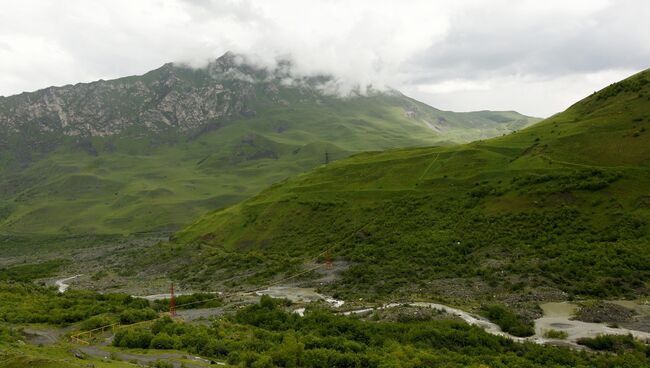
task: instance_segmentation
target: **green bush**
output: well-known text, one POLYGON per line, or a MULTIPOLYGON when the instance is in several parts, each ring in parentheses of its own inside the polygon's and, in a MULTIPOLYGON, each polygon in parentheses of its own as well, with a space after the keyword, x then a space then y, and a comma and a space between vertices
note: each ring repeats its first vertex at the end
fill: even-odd
MULTIPOLYGON (((64 325, 87 320, 92 317, 116 314, 120 314, 126 310, 131 310, 125 314, 125 319, 139 319, 143 314, 151 316, 152 310, 148 308, 149 304, 146 300, 136 300, 127 295, 119 294, 102 294, 86 291, 70 290, 65 293, 60 293, 52 288, 46 288, 29 283, 6 283, 0 282, 0 321, 12 323, 46 323, 64 325), (149 309, 144 312, 132 312, 139 309, 149 309)), ((83 330, 97 327, 101 324, 109 321, 96 318, 82 325, 83 330)))
POLYGON ((19 334, 14 329, 0 325, 0 343, 6 342, 5 343, 13 342, 19 338, 19 334))
POLYGON ((110 319, 105 317, 99 316, 94 316, 86 320, 80 325, 80 329, 86 331, 95 329, 109 325, 115 323, 110 319))
POLYGON ((142 321, 151 320, 157 317, 157 313, 152 309, 148 308, 144 309, 136 309, 130 308, 121 312, 119 318, 121 324, 131 324, 142 321))
POLYGON ((499 325, 502 330, 515 336, 524 337, 535 335, 534 324, 531 322, 527 322, 501 305, 491 305, 482 307, 482 314, 491 321, 499 325))
POLYGON ((629 335, 600 335, 593 338, 582 338, 578 340, 578 344, 583 345, 595 350, 617 352, 619 353, 628 350, 638 350, 647 354, 650 354, 650 348, 646 347, 643 343, 636 341, 632 335, 628 334, 629 335))
POLYGON ((545 332, 544 335, 545 338, 554 339, 566 339, 568 336, 567 332, 551 329, 545 332))
POLYGON ((150 344, 150 348, 155 349, 175 349, 175 339, 166 333, 162 332, 154 336, 150 344))
POLYGON ((145 330, 139 329, 128 329, 119 331, 115 335, 113 341, 113 345, 118 347, 127 348, 139 348, 146 349, 150 347, 153 336, 150 332, 145 330))
POLYGON ((165 361, 159 360, 155 362, 154 367, 157 368, 173 368, 175 367, 173 363, 165 361))

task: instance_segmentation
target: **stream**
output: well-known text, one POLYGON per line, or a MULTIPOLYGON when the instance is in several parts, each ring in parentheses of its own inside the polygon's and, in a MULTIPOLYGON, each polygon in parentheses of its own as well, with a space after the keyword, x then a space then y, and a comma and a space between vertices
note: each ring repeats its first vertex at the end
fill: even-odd
POLYGON ((441 304, 424 302, 413 302, 409 303, 393 303, 374 308, 367 308, 344 312, 343 315, 362 314, 371 312, 375 310, 393 308, 404 305, 437 309, 460 318, 469 324, 480 327, 490 334, 506 337, 518 342, 530 342, 541 344, 565 345, 583 349, 577 342, 580 338, 590 338, 605 334, 626 335, 631 333, 635 338, 650 342, 650 333, 622 328, 615 328, 609 327, 604 323, 596 323, 584 322, 570 319, 578 306, 568 303, 547 303, 540 305, 545 314, 534 321, 535 327, 535 335, 528 337, 517 337, 502 331, 498 325, 482 317, 471 314, 462 310, 441 304), (567 332, 567 339, 550 339, 543 336, 550 329, 567 332))
POLYGON ((62 279, 57 280, 56 279, 55 284, 57 287, 59 292, 62 293, 66 292, 70 285, 65 283, 67 282, 83 275, 78 274, 78 275, 73 276, 62 279))
MULTIPOLYGON (((363 308, 349 311, 341 312, 342 315, 358 315, 368 313, 377 310, 393 308, 405 305, 436 309, 457 317, 469 324, 477 326, 491 334, 508 338, 518 342, 531 342, 539 344, 548 344, 569 346, 582 349, 585 347, 576 343, 580 338, 593 337, 603 334, 633 335, 635 338, 650 342, 650 333, 631 329, 609 327, 604 323, 596 323, 584 322, 571 319, 579 306, 568 302, 555 303, 545 303, 540 305, 543 311, 543 316, 534 321, 535 329, 535 335, 528 337, 518 337, 505 332, 496 324, 483 317, 472 314, 460 309, 437 303, 423 302, 407 302, 405 303, 392 303, 373 308, 363 308), (543 336, 550 329, 567 332, 567 339, 550 339, 543 336)), ((341 307, 345 302, 330 298, 324 295, 317 293, 314 289, 278 286, 256 293, 260 295, 268 295, 275 298, 285 298, 295 302, 307 303, 318 300, 322 300, 337 308, 341 307)), ((304 316, 305 307, 294 309, 294 313, 304 316)))

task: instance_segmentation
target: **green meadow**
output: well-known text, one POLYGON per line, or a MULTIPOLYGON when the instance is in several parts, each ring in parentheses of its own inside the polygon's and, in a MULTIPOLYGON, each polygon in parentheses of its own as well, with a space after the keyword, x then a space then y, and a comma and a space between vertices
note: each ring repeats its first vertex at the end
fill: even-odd
POLYGON ((566 111, 533 126, 507 136, 448 147, 414 148, 364 153, 317 168, 277 184, 243 203, 209 213, 175 235, 171 245, 162 245, 169 257, 187 257, 193 264, 206 266, 200 271, 178 268, 175 276, 198 285, 215 281, 223 274, 248 268, 253 264, 260 269, 248 280, 253 283, 284 273, 288 264, 299 269, 304 261, 330 248, 334 258, 349 263, 341 279, 324 289, 341 296, 431 295, 440 293, 438 280, 469 280, 466 289, 475 281, 485 295, 497 292, 528 293, 548 287, 570 296, 631 297, 649 294, 650 173, 650 72, 645 71, 607 88, 573 105, 566 111))
POLYGON ((440 111, 402 96, 379 95, 344 99, 323 96, 319 102, 297 100, 291 107, 270 105, 262 101, 256 107, 260 112, 254 117, 230 119, 193 133, 152 136, 147 134, 103 137, 94 137, 83 146, 94 154, 83 151, 73 137, 64 138, 53 152, 35 156, 28 165, 21 167, 11 164, 11 152, 2 152, 6 162, 0 161, 0 231, 9 234, 77 235, 82 234, 127 234, 145 232, 167 232, 179 229, 203 213, 244 200, 270 185, 329 161, 335 161, 356 153, 410 146, 426 146, 467 141, 506 133, 538 120, 510 112, 453 113, 440 111), (431 130, 423 121, 444 119, 446 128, 442 131, 431 130), (418 118, 406 117, 405 110, 416 113, 418 118))

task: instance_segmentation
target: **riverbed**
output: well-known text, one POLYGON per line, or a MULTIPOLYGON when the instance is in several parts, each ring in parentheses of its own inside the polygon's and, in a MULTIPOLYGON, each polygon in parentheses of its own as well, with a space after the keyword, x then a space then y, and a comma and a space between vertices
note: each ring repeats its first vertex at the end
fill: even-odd
POLYGON ((83 275, 79 274, 73 276, 62 279, 57 280, 56 279, 55 284, 57 287, 59 292, 62 293, 66 292, 70 285, 65 282, 67 282, 72 280, 83 275))
MULTIPOLYGON (((606 334, 625 335, 630 334, 639 339, 644 340, 650 339, 650 333, 624 328, 618 328, 610 327, 605 323, 599 323, 585 322, 571 319, 578 309, 577 305, 567 302, 560 302, 558 303, 546 303, 540 305, 544 313, 542 317, 535 320, 535 328, 536 336, 543 336, 547 331, 552 330, 563 331, 568 335, 566 339, 568 341, 574 342, 581 338, 585 338, 594 337, 598 335, 606 334)), ((632 306, 633 301, 626 304, 632 306)))
MULTIPOLYGON (((407 303, 392 303, 370 308, 363 308, 342 312, 343 315, 359 315, 369 313, 375 310, 393 308, 405 305, 436 309, 459 318, 471 325, 477 326, 494 335, 501 336, 520 342, 528 341, 540 344, 566 345, 578 348, 584 348, 576 342, 582 338, 591 338, 603 334, 632 335, 636 338, 646 341, 650 340, 650 333, 631 329, 610 327, 603 323, 596 323, 577 321, 572 319, 579 306, 568 302, 552 303, 545 303, 540 305, 543 311, 543 316, 535 320, 535 335, 523 338, 511 335, 501 330, 499 326, 483 317, 444 304, 425 302, 409 302, 407 303), (554 339, 546 338, 545 333, 550 330, 564 331, 568 336, 564 339, 554 339)), ((330 302, 337 307, 343 306, 343 301, 338 301, 318 293, 309 288, 275 287, 257 293, 260 295, 264 294, 277 298, 286 298, 296 302, 308 303, 319 300, 330 302)), ((297 308, 294 312, 302 316, 305 312, 305 307, 297 308)), ((625 301, 618 304, 625 304, 629 307, 634 307, 634 302, 625 301)))
MULTIPOLYGON (((644 341, 650 341, 650 333, 631 329, 610 327, 603 323, 582 322, 572 319, 579 306, 568 302, 546 303, 539 305, 543 311, 543 316, 535 320, 535 335, 523 338, 511 335, 501 330, 499 326, 483 317, 443 304, 427 302, 406 302, 402 303, 391 303, 375 307, 370 307, 340 312, 343 315, 359 315, 369 313, 375 310, 393 308, 405 305, 439 310, 459 318, 467 323, 481 328, 491 334, 508 338, 520 342, 528 341, 540 344, 566 345, 578 348, 584 348, 576 342, 582 338, 589 338, 604 334, 631 335, 644 341), (563 331, 568 335, 565 339, 550 339, 543 336, 550 330, 563 331)), ((346 302, 323 295, 317 292, 312 288, 304 288, 284 286, 276 286, 254 293, 259 296, 268 295, 274 298, 288 299, 296 303, 305 304, 317 301, 323 301, 336 308, 341 307, 346 302)), ((76 275, 55 281, 60 292, 64 292, 70 287, 66 282, 74 279, 82 275, 76 275)), ((632 309, 640 310, 646 307, 630 301, 621 301, 617 303, 632 309)), ((150 300, 169 298, 170 294, 157 294, 138 297, 150 300)), ((293 311, 302 316, 305 312, 305 307, 300 307, 293 311)), ((184 293, 176 293, 180 295, 184 293)))

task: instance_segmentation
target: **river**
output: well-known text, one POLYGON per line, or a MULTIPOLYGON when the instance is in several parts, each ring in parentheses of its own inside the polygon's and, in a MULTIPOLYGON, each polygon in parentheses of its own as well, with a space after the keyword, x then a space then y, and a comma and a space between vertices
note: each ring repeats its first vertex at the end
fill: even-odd
POLYGON ((471 314, 462 310, 441 304, 424 302, 411 302, 409 303, 393 303, 374 308, 365 308, 341 313, 347 315, 367 313, 377 309, 384 309, 407 305, 437 309, 460 318, 469 324, 480 327, 490 334, 506 337, 515 341, 522 342, 527 341, 542 344, 568 345, 573 347, 582 348, 577 342, 580 338, 593 337, 604 334, 631 335, 638 339, 645 340, 650 340, 650 333, 622 328, 615 328, 609 327, 604 323, 594 323, 571 320, 577 306, 569 303, 547 303, 540 305, 544 312, 543 316, 535 320, 535 335, 525 338, 514 336, 502 331, 498 325, 482 317, 471 314), (550 339, 543 336, 550 329, 567 332, 567 339, 550 339))
MULTIPOLYGON (((641 331, 619 328, 608 327, 605 323, 596 323, 584 322, 571 319, 578 307, 574 304, 565 302, 555 303, 545 303, 540 305, 543 311, 543 316, 535 320, 535 335, 523 338, 511 335, 501 330, 499 326, 483 317, 472 314, 460 309, 437 303, 423 302, 405 302, 403 303, 393 303, 371 308, 363 308, 342 312, 343 315, 348 315, 369 313, 375 310, 393 308, 405 305, 436 309, 457 317, 469 324, 477 326, 491 334, 508 338, 520 342, 527 341, 542 344, 566 345, 578 348, 585 348, 576 343, 580 338, 593 337, 603 334, 630 334, 641 340, 650 340, 650 333, 641 331), (567 339, 550 339, 543 336, 550 329, 567 332, 567 339)), ((336 308, 343 306, 344 301, 334 299, 316 292, 311 288, 302 288, 282 286, 276 286, 255 293, 259 295, 268 295, 274 298, 285 298, 298 303, 307 303, 322 300, 336 308)), ((60 292, 64 292, 70 287, 66 282, 82 275, 77 275, 55 281, 60 292)), ((155 300, 169 297, 169 294, 155 294, 157 295, 140 296, 140 298, 155 300)), ((302 316, 305 312, 305 307, 294 309, 294 312, 302 316)))
POLYGON ((61 279, 55 281, 55 285, 57 286, 59 292, 62 293, 66 292, 70 285, 66 283, 66 282, 74 279, 80 276, 83 276, 80 274, 78 275, 77 275, 61 279))

